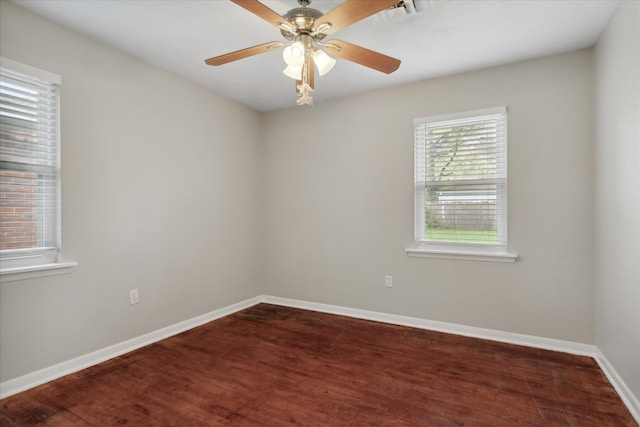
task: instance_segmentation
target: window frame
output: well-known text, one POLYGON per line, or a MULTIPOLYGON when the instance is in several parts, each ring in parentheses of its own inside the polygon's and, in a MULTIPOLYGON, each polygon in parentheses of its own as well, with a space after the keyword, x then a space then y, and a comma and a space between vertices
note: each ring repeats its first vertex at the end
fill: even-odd
POLYGON ((501 106, 457 113, 417 118, 413 120, 414 130, 414 245, 406 249, 407 255, 418 257, 447 258, 484 261, 515 262, 517 254, 507 252, 507 153, 508 139, 505 135, 503 151, 504 161, 504 178, 499 177, 485 181, 493 181, 497 188, 503 185, 502 191, 496 191, 496 230, 498 243, 451 242, 421 239, 426 233, 425 210, 425 192, 428 186, 425 177, 421 175, 422 171, 426 174, 426 167, 419 162, 427 162, 423 155, 419 157, 417 131, 418 127, 430 123, 439 123, 457 120, 472 120, 479 117, 499 114, 503 116, 505 134, 508 131, 507 116, 507 106, 501 106), (498 193, 504 195, 499 198, 498 193))
MULTIPOLYGON (((56 99, 55 136, 56 155, 55 166, 51 168, 51 175, 55 176, 55 247, 38 247, 14 249, 0 250, 0 260, 3 264, 0 268, 0 282, 6 282, 44 276, 68 273, 79 264, 74 261, 62 261, 61 252, 62 235, 61 230, 61 165, 60 104, 60 91, 62 80, 60 76, 4 57, 0 57, 0 67, 15 73, 22 74, 29 78, 39 80, 43 82, 58 86, 56 99)), ((21 170, 25 172, 39 172, 39 167, 24 166, 5 170, 21 170)))

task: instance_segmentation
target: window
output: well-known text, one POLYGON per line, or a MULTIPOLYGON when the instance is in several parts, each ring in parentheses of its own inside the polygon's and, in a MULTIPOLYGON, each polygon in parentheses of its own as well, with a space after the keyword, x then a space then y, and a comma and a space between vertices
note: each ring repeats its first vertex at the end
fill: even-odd
POLYGON ((507 235, 507 127, 506 106, 451 115, 414 119, 415 164, 414 169, 415 199, 415 234, 416 250, 409 251, 411 255, 438 254, 465 254, 471 257, 475 255, 491 258, 516 258, 506 253, 507 235))
POLYGON ((0 64, 0 256, 3 274, 22 268, 53 264, 57 262, 60 244, 59 167, 59 96, 60 78, 52 74, 2 58, 0 64))

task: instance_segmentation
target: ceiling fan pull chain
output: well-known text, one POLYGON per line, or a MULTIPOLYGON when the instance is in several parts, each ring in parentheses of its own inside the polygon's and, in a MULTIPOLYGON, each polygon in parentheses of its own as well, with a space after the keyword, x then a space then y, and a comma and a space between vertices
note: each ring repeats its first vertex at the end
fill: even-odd
POLYGON ((309 85, 309 66, 313 67, 313 63, 310 59, 311 54, 310 49, 305 49, 305 60, 302 67, 302 82, 298 86, 298 98, 296 104, 300 106, 303 105, 313 105, 313 101, 311 93, 313 92, 313 88, 309 85))

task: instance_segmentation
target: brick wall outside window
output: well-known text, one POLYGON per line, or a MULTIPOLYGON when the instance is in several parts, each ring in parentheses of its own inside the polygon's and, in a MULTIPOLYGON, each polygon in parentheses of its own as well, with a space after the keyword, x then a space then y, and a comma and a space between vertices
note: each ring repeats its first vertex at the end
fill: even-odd
POLYGON ((38 190, 38 174, 34 172, 25 172, 0 170, 0 222, 2 226, 0 230, 0 250, 31 248, 38 246, 38 201, 39 197, 38 190))

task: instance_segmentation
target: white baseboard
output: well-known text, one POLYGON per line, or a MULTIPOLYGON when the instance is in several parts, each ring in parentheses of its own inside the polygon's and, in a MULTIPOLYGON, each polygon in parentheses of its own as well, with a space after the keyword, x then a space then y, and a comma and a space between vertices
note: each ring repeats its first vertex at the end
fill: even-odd
POLYGON ((608 360, 600 350, 601 349, 596 348, 596 354, 594 358, 626 406, 636 421, 640 426, 640 402, 636 396, 631 391, 608 360))
POLYGON ((128 340, 93 352, 13 379, 0 383, 0 399, 10 396, 80 370, 84 369, 156 342, 244 309, 262 302, 262 297, 258 296, 250 299, 218 309, 210 312, 175 324, 128 340))
POLYGON ((180 333, 252 306, 262 302, 271 304, 303 309, 386 323, 466 336, 586 356, 594 358, 629 410, 636 421, 640 424, 640 403, 601 351, 593 345, 482 328, 391 314, 265 295, 261 295, 158 330, 55 365, 0 383, 0 399, 4 398, 105 361, 180 333))
POLYGON ((502 331, 475 327, 451 323, 384 313, 331 305, 315 303, 291 299, 269 296, 263 296, 262 301, 266 303, 310 310, 368 320, 441 332, 508 343, 585 356, 594 357, 596 349, 594 345, 573 342, 502 331))

